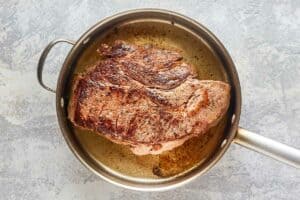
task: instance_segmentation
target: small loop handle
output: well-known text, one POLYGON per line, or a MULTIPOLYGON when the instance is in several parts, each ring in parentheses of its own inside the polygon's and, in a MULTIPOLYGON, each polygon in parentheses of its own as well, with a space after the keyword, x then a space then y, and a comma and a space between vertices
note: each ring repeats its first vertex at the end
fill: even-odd
POLYGON ((55 90, 45 85, 42 78, 43 70, 45 61, 48 55, 48 54, 52 48, 53 47, 57 44, 60 43, 67 43, 73 45, 75 45, 75 42, 70 40, 64 39, 58 39, 51 41, 46 47, 43 51, 39 59, 37 70, 37 76, 39 84, 45 89, 54 93, 56 92, 55 90))

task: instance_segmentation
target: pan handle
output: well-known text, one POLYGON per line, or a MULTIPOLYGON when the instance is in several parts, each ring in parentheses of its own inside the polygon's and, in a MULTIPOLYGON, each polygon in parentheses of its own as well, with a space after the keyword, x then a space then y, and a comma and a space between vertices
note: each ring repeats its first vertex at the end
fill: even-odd
POLYGON ((300 169, 300 150, 278 142, 246 130, 242 128, 238 128, 237 134, 234 140, 234 142, 242 146, 260 153, 295 167, 300 169))
POLYGON ((46 47, 43 51, 39 59, 37 70, 37 76, 39 84, 45 89, 54 93, 56 92, 55 90, 45 85, 42 78, 42 75, 44 64, 48 54, 52 48, 52 47, 58 43, 64 42, 73 45, 75 45, 75 42, 70 40, 64 39, 58 39, 51 41, 46 47))

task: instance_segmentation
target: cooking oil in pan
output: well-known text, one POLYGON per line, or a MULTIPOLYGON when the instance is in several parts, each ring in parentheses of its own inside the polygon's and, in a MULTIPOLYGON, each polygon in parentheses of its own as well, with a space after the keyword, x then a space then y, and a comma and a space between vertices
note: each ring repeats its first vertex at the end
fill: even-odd
POLYGON ((220 123, 205 134, 201 136, 193 138, 187 141, 182 145, 170 151, 167 151, 159 155, 152 155, 138 156, 132 153, 128 146, 116 144, 93 132, 89 131, 83 131, 75 128, 75 133, 82 146, 95 161, 99 163, 104 164, 112 169, 127 175, 136 177, 151 178, 167 177, 179 174, 191 168, 200 164, 206 160, 218 146, 220 141, 222 138, 223 130, 226 124, 226 118, 223 118, 220 123))
MULTIPOLYGON (((128 147, 114 143, 95 133, 74 128, 74 131, 78 141, 87 153, 97 162, 119 172, 129 176, 145 178, 156 178, 173 176, 199 165, 207 160, 219 146, 222 139, 228 116, 224 116, 220 122, 208 132, 202 136, 190 139, 182 145, 170 151, 165 152, 160 155, 154 155, 138 156, 133 154, 128 147)), ((221 80, 226 82, 227 80, 221 63, 210 49, 200 40, 193 35, 171 24, 167 24, 155 22, 151 23, 147 22, 138 22, 121 26, 112 30, 107 34, 101 36, 87 48, 85 50, 78 60, 75 73, 84 72, 87 67, 94 64, 100 58, 96 51, 101 43, 111 44, 114 40, 123 40, 130 43, 137 44, 151 44, 160 48, 171 49, 179 51, 183 56, 185 61, 195 66, 200 79, 221 80)))

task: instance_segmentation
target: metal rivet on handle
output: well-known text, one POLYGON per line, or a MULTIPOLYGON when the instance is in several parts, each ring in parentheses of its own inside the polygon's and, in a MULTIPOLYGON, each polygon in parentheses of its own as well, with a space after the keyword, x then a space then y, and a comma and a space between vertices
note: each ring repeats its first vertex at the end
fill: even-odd
POLYGON ((226 140, 225 138, 221 144, 221 148, 223 148, 227 142, 227 138, 226 140))
POLYGON ((237 115, 233 114, 231 119, 231 123, 232 125, 235 121, 236 116, 237 115))
POLYGON ((63 97, 61 97, 60 102, 61 107, 64 108, 64 101, 63 97))

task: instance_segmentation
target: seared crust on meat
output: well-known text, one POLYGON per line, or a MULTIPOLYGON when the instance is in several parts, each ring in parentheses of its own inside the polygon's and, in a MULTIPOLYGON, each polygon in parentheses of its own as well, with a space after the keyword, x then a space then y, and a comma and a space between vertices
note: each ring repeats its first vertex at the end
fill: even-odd
POLYGON ((182 144, 189 138, 203 134, 211 127, 215 125, 228 109, 230 98, 230 86, 222 81, 200 80, 196 79, 196 72, 192 66, 182 61, 182 57, 178 52, 156 48, 150 45, 140 46, 129 44, 122 41, 116 41, 111 47, 103 43, 98 51, 104 58, 89 69, 84 73, 77 76, 72 89, 72 93, 68 108, 68 117, 75 126, 97 132, 116 143, 129 145, 134 153, 139 155, 150 154, 158 154, 164 151, 172 149, 182 144))

